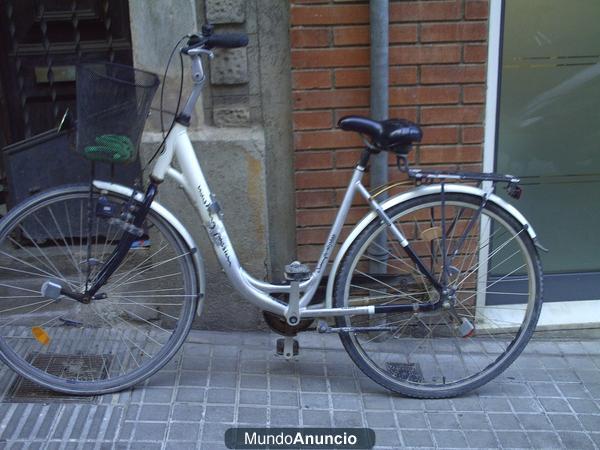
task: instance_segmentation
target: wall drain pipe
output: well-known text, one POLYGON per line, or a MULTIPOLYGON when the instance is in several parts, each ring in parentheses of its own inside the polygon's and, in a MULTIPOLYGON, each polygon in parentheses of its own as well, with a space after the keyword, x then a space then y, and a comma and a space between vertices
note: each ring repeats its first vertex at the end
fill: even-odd
MULTIPOLYGON (((389 98, 388 94, 389 76, 389 0, 370 0, 370 115, 375 120, 384 120, 388 118, 389 98)), ((388 184, 388 155, 386 151, 371 157, 370 174, 370 183, 371 189, 388 184)), ((378 245, 371 245, 369 252, 372 257, 383 262, 371 261, 369 270, 374 273, 386 272, 387 248, 387 233, 381 233, 374 242, 378 245)), ((384 193, 378 200, 383 202, 388 194, 384 193)))

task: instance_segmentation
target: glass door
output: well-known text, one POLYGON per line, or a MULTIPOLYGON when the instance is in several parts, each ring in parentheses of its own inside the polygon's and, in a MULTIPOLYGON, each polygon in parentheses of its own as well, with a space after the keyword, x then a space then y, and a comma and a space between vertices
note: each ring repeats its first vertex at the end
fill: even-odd
MULTIPOLYGON (((600 26, 600 0, 579 0, 575 2, 560 0, 504 0, 501 48, 497 140, 495 159, 496 171, 520 176, 523 181, 523 196, 515 204, 531 222, 543 245, 551 251, 542 255, 545 274, 544 301, 600 300, 600 26)), ((496 189, 500 196, 503 189, 496 189)))

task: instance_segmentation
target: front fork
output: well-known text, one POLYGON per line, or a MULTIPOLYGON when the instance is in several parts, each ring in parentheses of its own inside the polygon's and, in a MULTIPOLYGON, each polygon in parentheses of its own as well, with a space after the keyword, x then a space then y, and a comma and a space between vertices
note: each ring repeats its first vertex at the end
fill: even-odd
MULTIPOLYGON (((125 258, 130 249, 133 242, 139 239, 139 233, 135 230, 143 230, 143 225, 158 190, 158 184, 151 182, 147 189, 143 200, 139 201, 135 199, 136 191, 133 192, 131 200, 128 205, 129 210, 124 213, 129 219, 122 223, 124 230, 122 235, 117 245, 94 279, 86 281, 86 290, 82 293, 73 292, 64 287, 60 291, 61 294, 74 299, 82 303, 90 303, 93 299, 102 298, 96 295, 102 287, 119 267, 125 258)), ((90 204, 90 214, 94 213, 92 206, 90 204)), ((90 241, 87 245, 91 245, 90 241)))

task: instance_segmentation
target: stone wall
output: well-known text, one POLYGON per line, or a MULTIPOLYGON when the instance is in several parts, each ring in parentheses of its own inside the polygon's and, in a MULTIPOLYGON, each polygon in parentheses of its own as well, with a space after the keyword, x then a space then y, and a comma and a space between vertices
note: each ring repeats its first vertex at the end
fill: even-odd
MULTIPOLYGON (((293 233, 294 219, 291 131, 288 4, 277 0, 130 0, 130 7, 134 60, 136 67, 162 74, 171 49, 181 35, 198 30, 207 20, 215 25, 215 32, 239 31, 248 33, 250 42, 247 48, 215 51, 215 58, 207 65, 208 80, 190 130, 190 136, 207 179, 225 213, 224 220, 241 262, 249 272, 259 279, 276 278, 283 265, 292 259, 295 246, 293 233)), ((204 256, 207 270, 207 295, 204 314, 196 326, 223 329, 251 329, 264 326, 258 310, 235 294, 217 263, 199 220, 182 190, 170 180, 161 186, 158 200, 177 215, 193 234, 204 256)), ((145 133, 142 160, 149 158, 161 138, 158 113, 154 113, 145 133)), ((174 67, 166 79, 166 110, 174 111, 179 81, 178 62, 174 57, 174 67)), ((190 89, 189 62, 185 61, 185 93, 190 89)), ((164 116, 167 127, 173 116, 164 116)))
POLYGON ((206 114, 210 119, 210 123, 218 127, 242 127, 259 122, 260 115, 255 111, 251 118, 250 109, 250 92, 256 95, 259 91, 258 77, 250 75, 248 54, 255 55, 258 47, 254 12, 244 0, 205 0, 205 16, 208 22, 215 26, 215 32, 244 32, 249 34, 249 44, 247 48, 220 50, 215 51, 216 56, 210 65, 210 89, 205 92, 204 101, 206 114))

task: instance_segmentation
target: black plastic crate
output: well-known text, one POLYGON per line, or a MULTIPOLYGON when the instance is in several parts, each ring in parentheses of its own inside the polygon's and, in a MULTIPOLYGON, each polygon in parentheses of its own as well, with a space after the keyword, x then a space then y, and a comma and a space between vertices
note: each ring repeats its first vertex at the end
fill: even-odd
MULTIPOLYGON (((90 180, 92 163, 73 152, 71 148, 74 137, 74 130, 70 129, 59 132, 51 130, 5 147, 2 151, 7 180, 8 195, 7 200, 9 209, 33 195, 49 188, 65 184, 86 183, 90 180)), ((139 162, 127 165, 119 165, 114 171, 109 164, 95 163, 95 179, 110 181, 128 186, 132 186, 135 179, 140 177, 140 169, 139 162)), ((47 234, 37 222, 31 222, 29 226, 28 232, 34 239, 47 234)))

